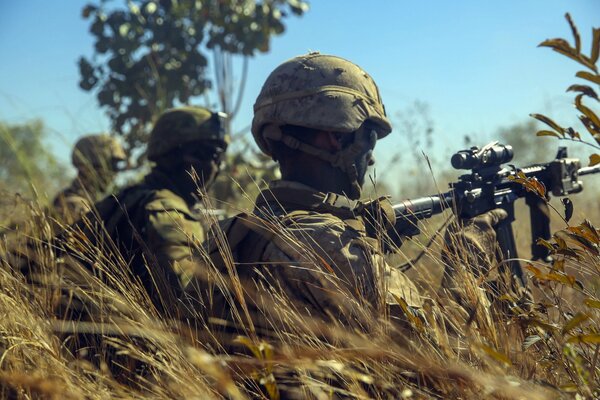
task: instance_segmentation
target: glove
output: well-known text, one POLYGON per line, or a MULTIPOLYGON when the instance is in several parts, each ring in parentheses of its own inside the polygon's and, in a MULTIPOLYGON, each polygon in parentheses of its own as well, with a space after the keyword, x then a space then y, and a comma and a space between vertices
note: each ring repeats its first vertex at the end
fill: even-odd
POLYGON ((417 220, 412 218, 404 218, 397 220, 392 204, 387 196, 375 200, 363 203, 355 210, 361 215, 365 224, 366 234, 368 237, 380 240, 380 249, 385 254, 398 252, 397 251, 402 244, 403 239, 407 236, 414 236, 419 233, 417 220))
POLYGON ((483 266, 485 273, 489 272, 490 266, 497 261, 498 249, 494 227, 509 216, 504 209, 495 209, 470 219, 462 220, 457 220, 450 224, 445 233, 445 241, 446 247, 443 253, 444 260, 447 265, 452 263, 446 262, 467 257, 466 261, 470 264, 476 263, 478 265, 471 265, 475 269, 474 273, 479 277, 483 266))
POLYGON ((387 196, 370 201, 362 203, 357 207, 356 211, 362 216, 365 223, 366 232, 368 237, 376 238, 385 232, 393 228, 396 221, 396 217, 391 202, 387 196))
POLYGON ((474 312, 477 304, 482 304, 486 307, 490 305, 489 301, 496 297, 489 292, 495 292, 495 283, 493 279, 490 285, 486 285, 486 290, 481 289, 481 278, 487 278, 492 266, 496 263, 497 249, 495 226, 509 215, 503 209, 496 209, 470 219, 456 219, 447 228, 444 237, 445 245, 442 251, 442 258, 445 268, 440 291, 447 291, 455 301, 470 313, 474 312))
POLYGON ((442 253, 442 258, 446 267, 441 288, 449 290, 460 304, 466 305, 465 298, 464 278, 456 269, 466 266, 474 278, 482 278, 486 283, 486 291, 489 300, 493 302, 506 293, 511 300, 523 310, 528 311, 533 303, 533 298, 529 289, 522 286, 521 282, 509 276, 508 278, 499 274, 497 268, 492 269, 499 259, 500 255, 499 247, 496 240, 496 233, 494 229, 499 223, 509 216, 504 209, 495 209, 471 219, 454 221, 448 228, 445 234, 445 248, 442 253))

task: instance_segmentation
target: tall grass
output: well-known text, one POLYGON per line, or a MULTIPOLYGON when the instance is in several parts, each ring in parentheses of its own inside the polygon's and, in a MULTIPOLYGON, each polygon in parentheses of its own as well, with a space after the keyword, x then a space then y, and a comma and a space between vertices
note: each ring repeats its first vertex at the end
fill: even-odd
MULTIPOLYGON (((199 267, 197 280, 219 287, 237 313, 239 338, 224 336, 218 324, 206 320, 201 304, 181 300, 178 315, 164 315, 157 311, 127 267, 127 261, 114 254, 114 243, 99 229, 93 242, 68 227, 61 241, 51 241, 42 218, 32 218, 27 240, 28 259, 34 258, 35 278, 23 276, 7 255, 0 270, 0 380, 4 398, 316 398, 458 398, 543 399, 596 396, 598 388, 598 343, 596 331, 599 304, 600 260, 594 247, 579 247, 575 255, 556 247, 559 258, 567 260, 563 271, 536 263, 529 268, 538 286, 538 302, 531 313, 512 306, 508 315, 489 306, 481 282, 462 271, 460 291, 467 304, 460 307, 452 297, 432 287, 425 292, 424 318, 416 318, 400 309, 380 315, 331 279, 335 300, 343 306, 337 319, 326 321, 307 314, 278 285, 254 284, 238 275, 222 231, 213 231, 227 264, 225 272, 211 264, 203 247, 194 248, 199 267), (260 326, 253 326, 241 304, 240 298, 261 310, 260 326), (93 261, 95 274, 68 257, 56 255, 66 247, 75 259, 93 261), (100 345, 83 351, 73 342, 86 335, 100 345), (570 270, 575 270, 585 287, 572 280, 570 270), (60 318, 69 312, 80 317, 76 321, 60 318), (564 297, 567 290, 577 292, 577 296, 564 297)), ((300 255, 303 268, 319 269, 316 243, 282 228, 275 219, 266 224, 282 246, 287 246, 300 255)), ((430 250, 425 265, 440 269, 442 264, 438 251, 430 250)), ((455 255, 469 261, 469 254, 455 255)))

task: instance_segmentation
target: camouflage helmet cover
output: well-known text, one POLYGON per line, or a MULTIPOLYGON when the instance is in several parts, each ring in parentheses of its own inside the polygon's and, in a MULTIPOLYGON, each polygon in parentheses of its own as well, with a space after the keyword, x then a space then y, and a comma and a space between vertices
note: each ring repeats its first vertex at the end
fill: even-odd
POLYGON ((225 124, 226 114, 222 113, 214 113, 204 107, 187 106, 172 109, 165 111, 157 120, 150 134, 147 152, 148 159, 152 161, 156 161, 158 157, 167 153, 184 144, 201 141, 219 141, 226 145, 230 142, 229 137, 225 130, 225 124))
POLYGON ((102 166, 111 165, 115 161, 127 161, 127 156, 125 151, 117 139, 107 134, 98 134, 85 136, 79 139, 75 145, 72 154, 72 163, 78 170, 85 166, 101 167, 102 166))
POLYGON ((254 105, 254 116, 252 124, 252 133, 257 143, 263 152, 270 154, 269 146, 263 135, 263 129, 266 124, 285 125, 295 125, 315 129, 339 132, 354 132, 366 121, 370 120, 375 124, 379 139, 385 136, 393 130, 388 119, 377 87, 373 79, 357 65, 340 57, 315 53, 310 53, 287 60, 274 70, 267 79, 254 105))

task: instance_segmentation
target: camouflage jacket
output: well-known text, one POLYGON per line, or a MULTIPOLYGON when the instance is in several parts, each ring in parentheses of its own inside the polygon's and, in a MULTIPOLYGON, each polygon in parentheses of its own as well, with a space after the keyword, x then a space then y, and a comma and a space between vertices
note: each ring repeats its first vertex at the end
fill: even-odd
MULTIPOLYGON (((89 213, 78 224, 86 237, 96 245, 94 250, 102 253, 101 257, 110 264, 117 264, 131 272, 133 279, 140 281, 159 310, 171 309, 172 305, 181 294, 195 267, 192 257, 194 247, 198 247, 204 239, 204 229, 182 197, 178 195, 175 187, 169 177, 154 169, 141 183, 126 188, 114 196, 109 196, 95 204, 95 210, 89 213), (102 228, 97 224, 97 220, 101 220, 102 228)), ((100 257, 88 257, 96 260, 100 257)))
POLYGON ((77 221, 85 214, 91 210, 91 205, 101 198, 95 193, 89 193, 79 178, 75 178, 72 182, 71 185, 56 195, 53 201, 53 206, 59 220, 66 224, 71 224, 77 221), (92 197, 90 196, 96 196, 96 198, 92 197))
POLYGON ((207 243, 213 272, 225 278, 216 280, 208 275, 204 281, 195 281, 189 288, 192 297, 200 299, 210 321, 215 321, 231 334, 248 334, 252 331, 267 331, 278 326, 288 329, 295 322, 287 319, 284 310, 294 309, 301 315, 321 321, 328 320, 339 321, 345 325, 362 326, 368 320, 372 321, 373 312, 380 313, 386 304, 395 304, 400 297, 411 306, 420 307, 421 300, 413 283, 399 271, 391 268, 384 260, 376 240, 366 236, 363 218, 355 213, 356 202, 332 193, 324 194, 297 182, 277 181, 258 195, 253 214, 241 214, 220 224, 226 241, 217 232, 207 243))

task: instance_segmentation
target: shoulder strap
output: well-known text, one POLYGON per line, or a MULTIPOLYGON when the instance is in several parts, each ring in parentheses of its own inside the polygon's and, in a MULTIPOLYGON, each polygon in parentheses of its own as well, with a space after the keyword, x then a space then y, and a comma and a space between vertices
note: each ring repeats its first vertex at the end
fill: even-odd
POLYGON ((131 187, 123 191, 116 195, 112 195, 107 197, 99 203, 96 207, 99 219, 104 223, 105 229, 111 233, 114 228, 121 223, 123 217, 129 215, 129 211, 131 210, 141 202, 144 201, 153 195, 153 191, 144 187, 131 187))
POLYGON ((162 211, 176 211, 184 214, 188 217, 196 220, 187 203, 183 199, 167 189, 162 189, 154 193, 154 198, 145 205, 145 209, 149 211, 161 212, 162 211))

